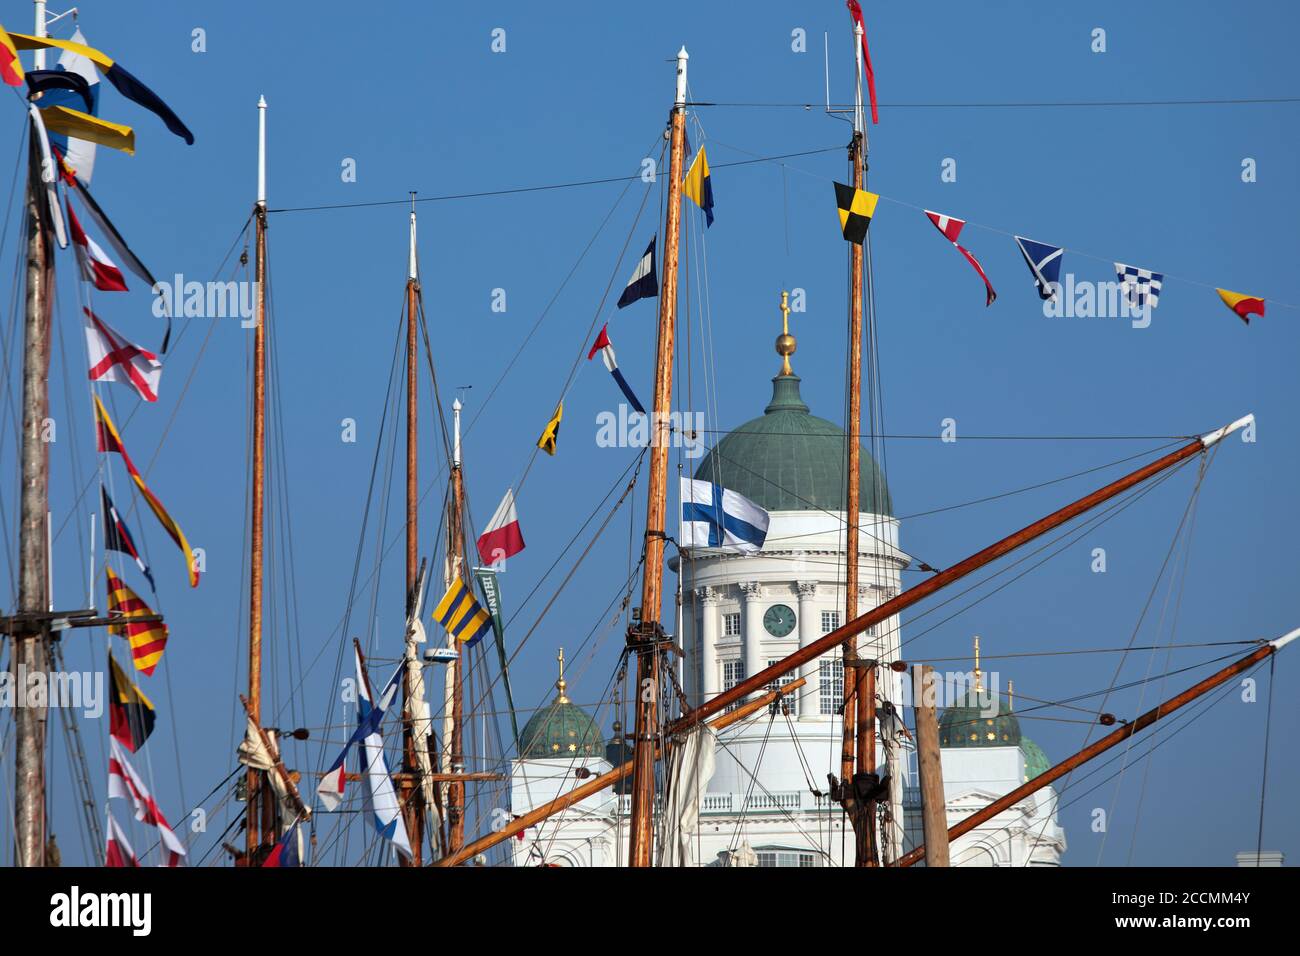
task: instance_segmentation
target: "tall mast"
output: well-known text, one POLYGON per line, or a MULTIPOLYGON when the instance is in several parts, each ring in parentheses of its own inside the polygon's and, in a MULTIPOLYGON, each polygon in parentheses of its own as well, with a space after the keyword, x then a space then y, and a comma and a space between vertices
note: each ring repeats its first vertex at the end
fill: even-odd
MULTIPOLYGON (((451 480, 452 491, 451 510, 448 521, 452 574, 464 576, 465 544, 462 518, 464 511, 463 479, 460 454, 460 424, 461 402, 457 398, 453 403, 453 421, 454 435, 451 480)), ((453 674, 450 755, 449 773, 458 776, 466 772, 463 739, 464 667, 466 660, 464 645, 452 638, 458 656, 452 664, 453 674)), ((453 779, 448 786, 448 852, 453 853, 462 848, 464 841, 464 828, 465 784, 463 779, 453 779)))
MULTIPOLYGON (((253 372, 253 423, 251 497, 250 582, 248 704, 249 714, 255 722, 261 724, 261 657, 263 594, 263 557, 265 453, 265 406, 266 238, 266 101, 263 95, 258 100, 259 120, 258 151, 258 193, 254 211, 255 231, 255 334, 253 372)), ((262 832, 260 810, 265 798, 262 792, 263 772, 250 768, 247 774, 246 835, 246 865, 255 865, 267 834, 262 832)))
MULTIPOLYGON (((415 194, 412 192, 409 233, 409 259, 407 284, 407 396, 406 527, 406 618, 409 619, 416 603, 419 573, 418 556, 418 516, 417 351, 418 300, 419 287, 416 236, 415 194)), ((412 725, 410 703, 414 691, 411 667, 421 665, 417 662, 407 667, 403 682, 404 707, 403 758, 404 775, 401 779, 402 810, 412 852, 411 860, 402 863, 413 867, 421 867, 424 823, 421 786, 418 777, 419 769, 415 749, 417 745, 415 729, 412 725)))
POLYGON ((653 407, 643 584, 639 621, 629 628, 628 642, 637 657, 635 735, 628 865, 635 867, 649 867, 653 846, 652 816, 655 780, 654 767, 657 732, 657 690, 659 683, 659 653, 663 637, 661 623, 664 529, 667 500, 667 479, 678 262, 688 54, 683 45, 677 56, 676 91, 670 126, 670 160, 663 283, 659 304, 658 344, 653 407))

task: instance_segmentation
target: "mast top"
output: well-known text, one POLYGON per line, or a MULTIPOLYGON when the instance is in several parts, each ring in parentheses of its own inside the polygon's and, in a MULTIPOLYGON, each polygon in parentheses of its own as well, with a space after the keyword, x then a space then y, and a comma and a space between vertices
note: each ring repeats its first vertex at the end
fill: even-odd
POLYGON ((677 55, 676 88, 675 106, 679 108, 684 106, 686 102, 687 76, 687 63, 690 57, 683 44, 677 55))
POLYGON ((790 376, 794 375, 790 362, 790 356, 796 351, 797 342, 794 336, 790 334, 788 322, 790 312, 788 291, 782 290, 780 308, 782 315, 783 333, 777 337, 775 344, 776 353, 782 356, 783 362, 780 376, 790 376))
POLYGON ((416 210, 415 212, 416 194, 415 190, 410 192, 411 204, 409 238, 409 256, 408 279, 412 281, 418 280, 417 241, 416 210))
POLYGON ((452 465, 453 469, 459 469, 461 465, 460 418, 461 414, 462 404, 458 396, 453 402, 453 456, 452 465))
POLYGON ((557 658, 559 670, 559 676, 555 686, 558 692, 556 703, 570 703, 569 699, 566 694, 567 683, 564 677, 564 668, 565 660, 563 647, 559 647, 557 658))
POLYGON ((266 204, 266 116, 267 104, 264 95, 259 95, 258 107, 259 113, 258 164, 257 206, 265 210, 266 204))

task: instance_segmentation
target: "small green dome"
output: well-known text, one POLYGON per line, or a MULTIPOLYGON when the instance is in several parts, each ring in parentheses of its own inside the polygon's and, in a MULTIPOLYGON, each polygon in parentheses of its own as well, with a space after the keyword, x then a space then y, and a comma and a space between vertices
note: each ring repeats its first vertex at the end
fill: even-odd
POLYGON ((1021 746, 1022 738, 1018 720, 1006 705, 999 699, 996 706, 996 714, 991 716, 986 713, 989 708, 978 706, 956 706, 945 709, 939 720, 940 747, 949 748, 1002 747, 1021 746))
POLYGON ((558 657, 560 676, 556 683, 557 696, 548 707, 535 713, 521 732, 520 759, 536 759, 602 756, 606 747, 596 722, 567 697, 564 675, 564 653, 561 647, 558 657))
MULTIPOLYGON (((800 378, 792 374, 774 377, 772 398, 763 415, 739 427, 721 439, 698 466, 694 479, 713 482, 739 493, 768 511, 844 511, 846 495, 845 468, 845 433, 832 422, 812 415, 800 396, 800 378)), ((892 504, 885 480, 871 456, 863 448, 860 460, 860 512, 892 515, 892 504)))
POLYGON ((1022 737, 1020 746, 1025 762, 1025 782, 1030 781, 1048 770, 1052 765, 1045 753, 1034 741, 1027 737, 1022 737))

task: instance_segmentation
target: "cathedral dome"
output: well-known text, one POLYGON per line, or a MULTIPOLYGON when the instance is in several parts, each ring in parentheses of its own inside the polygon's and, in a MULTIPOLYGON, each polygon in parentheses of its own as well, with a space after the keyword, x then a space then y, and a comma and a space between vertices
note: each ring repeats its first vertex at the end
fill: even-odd
POLYGON ((963 705, 946 708, 939 720, 940 747, 947 748, 1002 747, 1019 747, 1023 741, 1018 720, 1008 707, 999 700, 996 704, 996 713, 991 715, 987 712, 993 707, 963 705))
MULTIPOLYGON (((783 373, 773 379, 773 394, 763 416, 745 423, 722 438, 696 468, 694 479, 716 483, 740 494, 769 511, 844 511, 846 492, 845 432, 828 420, 811 415, 800 394, 800 377, 783 373)), ((864 448, 859 463, 860 512, 892 515, 892 504, 884 476, 864 448)))
POLYGON ((1052 766, 1051 762, 1039 745, 1027 737, 1022 737, 1020 746, 1025 762, 1025 783, 1047 771, 1052 766))
POLYGON ((520 759, 566 758, 604 756, 605 743, 596 722, 584 711, 570 701, 566 694, 566 683, 563 676, 563 649, 560 653, 560 677, 556 684, 557 695, 550 705, 534 714, 525 725, 521 733, 520 748, 520 759))

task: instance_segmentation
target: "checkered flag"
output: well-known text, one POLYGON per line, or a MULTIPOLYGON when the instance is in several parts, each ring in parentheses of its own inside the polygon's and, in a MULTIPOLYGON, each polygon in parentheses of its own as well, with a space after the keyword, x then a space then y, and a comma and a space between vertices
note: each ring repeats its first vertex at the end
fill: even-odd
POLYGON ((1162 274, 1116 262, 1115 266, 1121 290, 1133 306, 1144 311, 1148 305, 1153 309, 1157 306, 1163 279, 1162 274))

